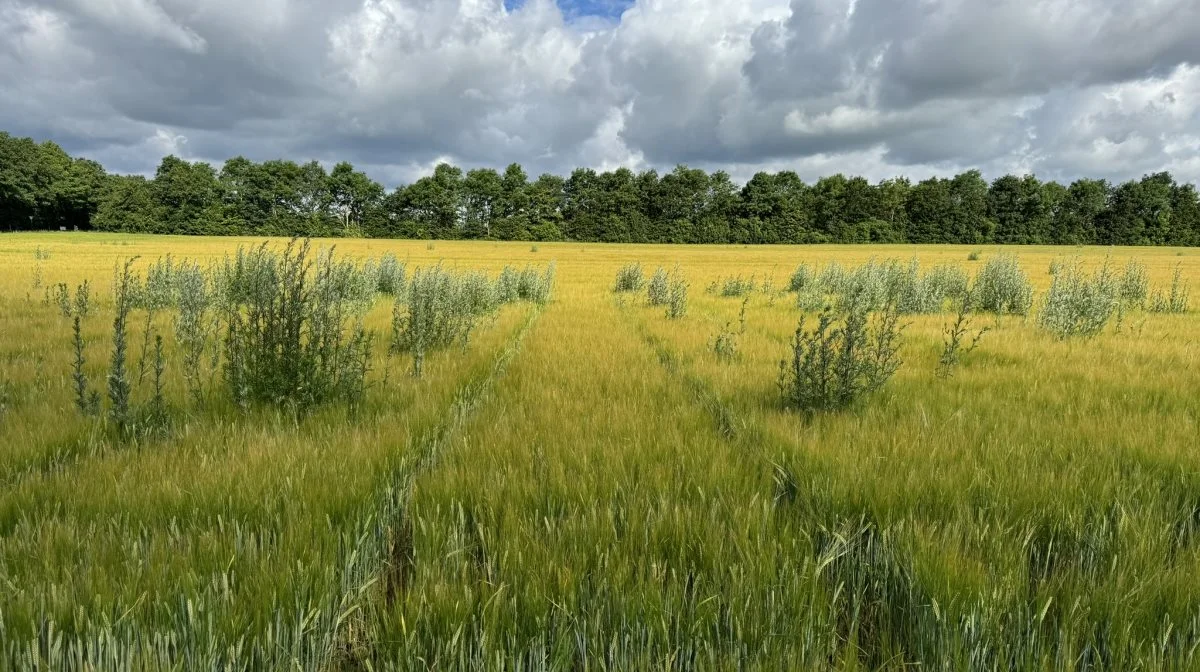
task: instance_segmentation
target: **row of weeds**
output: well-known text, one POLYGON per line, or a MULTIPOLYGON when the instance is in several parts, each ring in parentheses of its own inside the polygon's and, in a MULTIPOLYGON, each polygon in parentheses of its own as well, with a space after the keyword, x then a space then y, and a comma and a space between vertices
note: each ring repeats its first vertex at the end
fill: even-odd
POLYGON ((550 300, 555 270, 552 264, 543 271, 528 267, 520 271, 505 267, 494 282, 481 272, 456 273, 439 266, 416 270, 406 292, 398 296, 393 306, 391 353, 409 353, 413 360, 413 376, 421 377, 427 352, 448 348, 456 344, 465 346, 479 319, 492 314, 505 304, 521 301, 544 304, 550 300))
MULTIPOLYGON (((802 263, 790 277, 787 290, 796 294, 796 304, 806 312, 819 312, 815 326, 810 329, 802 316, 786 358, 781 362, 779 385, 785 405, 808 413, 841 409, 883 386, 900 366, 901 315, 940 313, 950 306, 956 317, 944 327, 944 345, 937 369, 938 378, 949 378, 964 357, 977 348, 991 326, 976 327, 974 314, 1029 316, 1035 305, 1032 283, 1014 255, 1003 254, 990 257, 973 279, 961 268, 943 263, 923 272, 918 261, 873 260, 848 269, 833 261, 820 270, 802 263)), ((1140 309, 1168 314, 1188 311, 1188 292, 1178 267, 1169 288, 1151 293, 1146 268, 1134 259, 1118 274, 1107 260, 1093 274, 1084 273, 1078 261, 1055 260, 1050 269, 1053 278, 1037 315, 1037 324, 1060 339, 1095 336, 1114 320, 1119 324, 1128 310, 1140 309)), ((740 337, 745 334, 748 295, 760 287, 770 293, 770 282, 759 283, 754 276, 736 275, 717 279, 708 287, 709 294, 744 298, 737 331, 727 323, 710 344, 717 359, 726 362, 736 359, 740 337)), ((677 271, 670 275, 660 267, 647 284, 640 264, 628 264, 618 271, 614 292, 636 292, 646 285, 649 305, 667 305, 669 318, 683 317, 685 310, 677 309, 676 289, 687 290, 677 271)))
MULTIPOLYGON (((338 669, 362 608, 379 588, 395 590, 393 562, 404 558, 403 521, 370 497, 397 465, 411 462, 413 445, 426 451, 430 429, 438 436, 480 399, 480 351, 502 336, 498 331, 471 338, 472 351, 441 360, 437 379, 383 389, 377 372, 342 394, 339 363, 352 379, 364 365, 386 367, 387 306, 406 314, 410 302, 430 296, 420 277, 449 276, 454 290, 433 289, 433 300, 488 320, 510 302, 547 303, 553 291, 554 268, 510 268, 488 275, 439 267, 407 269, 399 261, 353 261, 295 240, 292 244, 248 247, 210 264, 166 258, 124 260, 115 270, 111 294, 86 283, 53 292, 39 318, 71 324, 81 409, 106 448, 119 440, 135 442, 139 450, 94 454, 58 469, 39 468, 13 486, 5 503, 4 596, 0 603, 0 669, 64 669, 338 669), (372 410, 347 423, 342 404, 361 405, 368 395, 372 410), (228 421, 239 416, 239 391, 253 422, 228 421), (56 535, 64 542, 51 549, 41 542, 56 535), (120 473, 103 471, 110 461, 122 463, 120 473), (271 449, 270 461, 257 460, 262 449, 271 449), (380 575, 381 553, 390 574, 380 575), (473 374, 460 386, 462 371, 473 374)), ((540 310, 505 311, 501 325, 520 312, 529 326, 540 310)), ((9 402, 9 388, 0 380, 0 416, 9 402)))
POLYGON ((680 319, 686 316, 688 305, 688 294, 690 285, 678 267, 669 272, 664 267, 658 267, 647 283, 640 263, 627 264, 619 269, 613 291, 619 294, 640 292, 645 287, 647 305, 657 307, 665 307, 666 316, 671 319, 680 319))
POLYGON ((1152 313, 1181 314, 1189 312, 1189 292, 1183 281, 1181 268, 1177 267, 1168 288, 1151 291, 1145 267, 1137 261, 1129 261, 1122 273, 1118 274, 1106 258, 1102 265, 1091 273, 1086 272, 1078 259, 1057 261, 1051 265, 1052 283, 1046 294, 1038 321, 1041 326, 1061 339, 1076 337, 1090 338, 1096 336, 1114 321, 1119 325, 1130 310, 1145 310, 1152 313))
POLYGON ((819 270, 808 264, 800 264, 789 279, 788 291, 796 293, 796 305, 805 310, 816 311, 831 303, 865 305, 868 310, 878 310, 890 305, 900 314, 924 314, 941 312, 948 301, 961 297, 968 289, 969 279, 965 270, 949 265, 939 265, 923 273, 916 258, 906 262, 895 260, 878 261, 873 259, 857 267, 847 268, 836 262, 831 262, 819 270))
POLYGON ((243 248, 208 266, 167 256, 140 268, 135 257, 116 267, 112 288, 112 317, 106 372, 96 378, 84 322, 98 316, 91 286, 86 280, 72 291, 63 283, 47 289, 45 303, 55 305, 71 325, 73 346, 72 377, 76 406, 83 415, 101 420, 120 440, 152 436, 168 432, 174 406, 200 408, 279 408, 298 416, 325 404, 341 404, 353 409, 366 397, 377 335, 367 325, 366 317, 383 297, 393 300, 390 354, 411 356, 413 376, 423 375, 427 354, 456 344, 465 347, 476 324, 505 305, 520 301, 544 304, 550 300, 554 281, 554 263, 543 269, 506 267, 495 279, 477 271, 452 271, 439 266, 412 271, 390 254, 362 262, 338 257, 333 249, 314 250, 309 241, 294 240, 279 248, 265 244, 243 248), (179 367, 186 389, 185 399, 167 401, 166 369, 179 367))
MULTIPOLYGON (((922 273, 917 259, 907 262, 873 260, 850 270, 833 261, 819 271, 807 264, 801 264, 792 275, 787 289, 797 294, 796 304, 805 311, 820 311, 832 304, 845 309, 864 304, 872 311, 887 309, 903 314, 942 313, 949 305, 959 316, 954 331, 970 320, 965 313, 978 312, 1002 315, 1029 316, 1036 308, 1032 283, 1014 255, 1003 254, 990 257, 972 280, 962 268, 942 264, 922 273)), ((1041 300, 1036 323, 1059 338, 1093 337, 1134 310, 1168 314, 1188 313, 1191 299, 1180 268, 1176 268, 1169 287, 1151 290, 1145 265, 1132 259, 1120 273, 1107 260, 1096 270, 1088 274, 1077 259, 1055 260, 1050 266, 1051 284, 1041 300)), ((957 360, 959 336, 951 335, 946 357, 951 367, 957 360)))
MULTIPOLYGON (((828 303, 865 300, 873 311, 889 304, 902 314, 926 314, 943 312, 948 305, 957 307, 969 291, 974 310, 1001 315, 1027 316, 1036 307, 1032 282, 1013 254, 990 256, 972 280, 966 270, 949 264, 941 264, 923 272, 918 261, 872 260, 855 268, 846 268, 834 260, 819 270, 809 264, 800 264, 790 278, 787 290, 796 294, 798 307, 808 310, 818 310, 828 303)), ((1051 313, 1042 323, 1052 331, 1066 335, 1096 333, 1095 324, 1103 325, 1120 310, 1142 309, 1160 313, 1186 313, 1189 308, 1189 298, 1181 267, 1177 267, 1170 286, 1151 291, 1145 266, 1132 259, 1119 274, 1107 261, 1091 276, 1085 277, 1078 260, 1058 259, 1051 264, 1052 285, 1042 302, 1042 311, 1051 313)))

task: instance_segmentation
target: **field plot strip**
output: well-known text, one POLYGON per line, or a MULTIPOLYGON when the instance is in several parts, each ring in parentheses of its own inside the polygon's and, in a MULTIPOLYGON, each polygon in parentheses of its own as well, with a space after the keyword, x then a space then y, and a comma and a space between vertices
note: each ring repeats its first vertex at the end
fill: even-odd
POLYGON ((760 496, 758 467, 746 470, 744 456, 709 430, 709 420, 664 374, 615 310, 590 297, 585 301, 554 306, 490 403, 432 471, 418 479, 412 510, 416 561, 408 592, 381 618, 374 669, 476 669, 494 667, 522 669, 577 669, 594 666, 636 669, 721 665, 740 656, 750 660, 817 661, 831 655, 818 644, 796 646, 787 640, 787 623, 812 622, 815 628, 834 627, 802 598, 813 585, 808 553, 758 554, 762 535, 770 534, 771 504, 760 496), (771 585, 772 596, 756 593, 756 587, 771 585))

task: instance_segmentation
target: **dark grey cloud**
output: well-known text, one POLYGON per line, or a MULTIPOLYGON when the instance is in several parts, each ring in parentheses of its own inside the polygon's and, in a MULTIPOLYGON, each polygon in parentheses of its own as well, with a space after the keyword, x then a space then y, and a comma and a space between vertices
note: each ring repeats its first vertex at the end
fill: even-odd
POLYGON ((901 173, 916 177, 978 166, 989 175, 1025 170, 1060 179, 1092 174, 1118 180, 1168 168, 1187 180, 1200 180, 1200 3, 1191 0, 744 0, 652 0, 569 3, 485 0, 0 0, 0 129, 58 142, 120 171, 151 172, 166 152, 215 162, 233 156, 354 161, 389 183, 411 180, 443 159, 469 166, 523 163, 528 172, 566 172, 577 165, 669 168, 680 161, 745 177, 758 169, 794 168, 807 177, 844 170, 878 178, 901 173))
MULTIPOLYGON (((1200 25, 1200 5, 1191 0, 1157 0, 1149 2, 1055 0, 1038 2, 1003 0, 996 2, 959 2, 937 4, 937 11, 927 11, 914 31, 897 39, 888 50, 881 73, 886 93, 900 103, 932 97, 1043 94, 1061 87, 1117 83, 1149 76, 1169 74, 1178 64, 1200 62, 1200 42, 1194 37, 1200 25)), ((906 0, 902 4, 915 5, 917 0, 906 0)))

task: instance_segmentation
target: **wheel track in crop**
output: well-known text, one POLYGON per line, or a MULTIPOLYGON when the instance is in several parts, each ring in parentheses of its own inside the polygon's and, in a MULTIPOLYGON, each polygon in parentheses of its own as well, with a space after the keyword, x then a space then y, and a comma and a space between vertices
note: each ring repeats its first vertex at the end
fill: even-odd
POLYGON ((772 441, 758 426, 748 424, 738 417, 731 405, 725 401, 707 380, 691 372, 676 352, 669 347, 661 338, 651 332, 644 322, 629 316, 628 311, 623 311, 634 325, 640 338, 654 353, 669 377, 682 383, 694 399, 712 418, 717 432, 723 439, 764 453, 759 457, 766 459, 764 447, 772 441))
POLYGON ((408 511, 413 485, 417 479, 431 470, 446 447, 486 401, 512 361, 519 354, 523 341, 546 308, 536 305, 483 375, 472 377, 458 389, 443 420, 417 440, 413 456, 403 461, 361 527, 361 531, 346 561, 342 592, 336 608, 325 662, 320 669, 329 670, 358 669, 374 650, 365 617, 369 609, 382 603, 384 609, 400 598, 407 589, 415 563, 412 526, 408 511))

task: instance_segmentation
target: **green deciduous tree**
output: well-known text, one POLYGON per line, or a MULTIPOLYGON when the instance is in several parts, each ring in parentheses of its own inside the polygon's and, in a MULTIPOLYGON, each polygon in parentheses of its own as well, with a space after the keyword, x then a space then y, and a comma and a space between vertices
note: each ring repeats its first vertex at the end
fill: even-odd
POLYGON ((328 176, 328 198, 332 212, 341 223, 341 235, 353 235, 360 234, 368 219, 381 204, 383 196, 383 187, 363 173, 355 170, 349 162, 339 162, 328 176))
POLYGON ((383 186, 345 161, 328 173, 317 161, 228 159, 218 173, 208 164, 167 156, 152 179, 107 175, 97 162, 69 156, 60 146, 0 133, 0 226, 8 230, 57 227, 165 233, 494 239, 498 240, 774 244, 897 242, 934 243, 1200 245, 1200 201, 1194 184, 1179 184, 1165 171, 1113 186, 1102 180, 1079 179, 1068 187, 1032 176, 1004 175, 988 184, 978 170, 912 183, 904 176, 872 184, 862 177, 834 173, 808 185, 794 171, 758 172, 739 188, 728 175, 680 165, 661 177, 653 168, 636 174, 625 167, 604 172, 582 167, 565 178, 545 173, 532 182, 521 165, 513 163, 501 173, 488 167, 464 171, 444 162, 429 175, 385 194, 383 186))
POLYGON ((202 162, 190 163, 173 155, 163 159, 151 184, 151 193, 154 199, 155 209, 151 229, 152 233, 172 233, 196 235, 208 235, 224 233, 221 191, 221 186, 211 165, 202 162))

